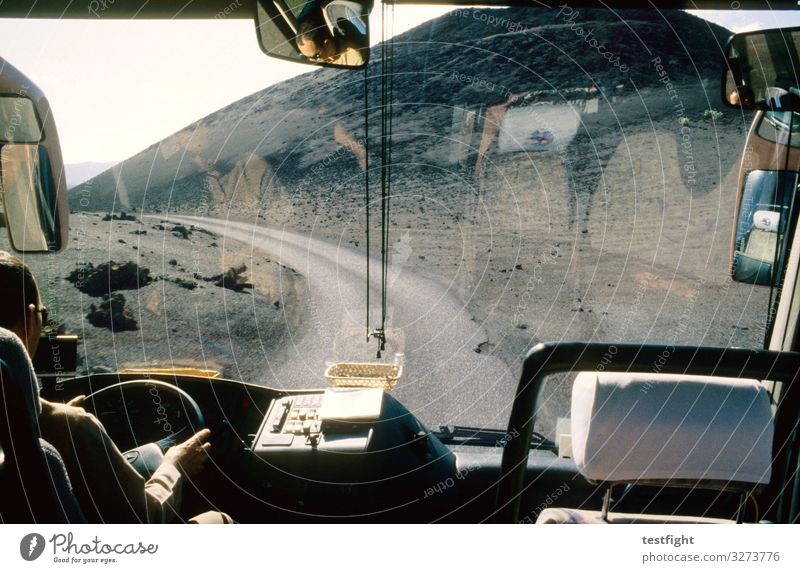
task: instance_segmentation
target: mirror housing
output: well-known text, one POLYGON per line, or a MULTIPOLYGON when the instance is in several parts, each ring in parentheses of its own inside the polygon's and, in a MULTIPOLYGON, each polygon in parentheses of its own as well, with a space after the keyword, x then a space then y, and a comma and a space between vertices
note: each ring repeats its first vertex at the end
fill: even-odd
POLYGON ((361 69, 367 65, 369 58, 369 16, 374 0, 256 0, 256 28, 259 44, 263 52, 270 56, 294 62, 343 69, 361 69))
POLYGON ((66 181, 58 135, 49 104, 41 90, 28 77, 0 57, 0 213, 0 224, 7 226, 12 248, 19 253, 58 252, 68 246, 69 214, 66 181))
POLYGON ((791 210, 800 184, 800 114, 796 112, 780 112, 768 111, 757 113, 750 130, 740 168, 731 260, 731 278, 737 282, 769 286, 777 285, 781 278, 787 255, 788 224, 792 216, 791 210))
POLYGON ((737 108, 780 111, 800 111, 800 59, 797 54, 800 47, 800 27, 773 29, 735 34, 729 39, 726 49, 726 65, 721 82, 722 100, 727 106, 737 108))

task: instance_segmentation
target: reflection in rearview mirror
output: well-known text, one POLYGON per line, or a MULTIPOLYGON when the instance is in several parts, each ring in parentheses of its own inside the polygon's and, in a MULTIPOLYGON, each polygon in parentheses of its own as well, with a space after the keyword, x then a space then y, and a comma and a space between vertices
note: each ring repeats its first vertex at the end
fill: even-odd
POLYGON ((301 63, 348 69, 362 68, 369 60, 369 48, 368 19, 373 0, 258 0, 256 27, 262 51, 271 56, 301 63))
POLYGON ((789 208, 799 183, 798 172, 761 170, 753 170, 746 175, 743 193, 740 199, 734 242, 732 277, 735 281, 759 285, 772 285, 776 283, 783 260, 782 256, 789 208))
POLYGON ((28 98, 13 94, 0 94, 0 125, 2 129, 0 133, 0 144, 11 143, 39 143, 42 139, 42 127, 36 112, 34 102, 28 98))
POLYGON ((727 66, 724 72, 722 84, 722 99, 729 106, 766 110, 800 110, 800 70, 798 52, 800 45, 800 27, 790 29, 776 29, 736 34, 729 40, 726 52, 727 66))
POLYGON ((733 260, 733 277, 734 281, 760 285, 771 285, 773 281, 775 264, 784 236, 781 225, 786 221, 781 215, 787 209, 774 203, 779 187, 786 186, 787 178, 782 176, 781 172, 771 171, 755 171, 748 174, 743 199, 741 203, 735 241, 735 248, 733 260))
POLYGON ((51 199, 56 197, 49 158, 43 145, 12 144, 0 146, 0 203, 4 217, 8 224, 11 242, 15 250, 23 252, 45 252, 60 249, 60 233, 56 224, 57 212, 57 204, 51 199))

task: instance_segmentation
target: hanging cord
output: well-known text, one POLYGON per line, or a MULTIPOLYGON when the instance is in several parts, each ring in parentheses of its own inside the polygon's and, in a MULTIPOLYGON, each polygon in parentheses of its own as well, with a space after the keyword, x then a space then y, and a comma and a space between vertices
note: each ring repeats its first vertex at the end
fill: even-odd
MULTIPOLYGON (((365 175, 367 226, 367 342, 372 336, 380 342, 376 357, 381 359, 386 343, 386 324, 388 312, 389 227, 390 215, 391 171, 391 141, 392 119, 394 43, 393 36, 393 28, 394 6, 392 5, 390 18, 386 17, 388 13, 386 4, 381 3, 381 48, 380 52, 381 68, 380 104, 381 116, 381 279, 381 316, 380 327, 372 332, 370 327, 369 291, 370 287, 369 258, 370 252, 369 229, 369 177, 365 175)), ((364 85, 365 113, 365 137, 368 141, 368 84, 367 75, 365 70, 364 85)), ((366 148, 368 157, 368 145, 366 148)), ((368 173, 368 161, 366 165, 368 173)))
POLYGON ((386 225, 386 166, 387 158, 386 154, 387 124, 386 103, 387 93, 386 70, 387 52, 386 39, 386 5, 382 2, 381 7, 381 126, 381 255, 381 324, 375 334, 380 344, 377 356, 381 358, 381 352, 385 347, 385 314, 383 301, 386 288, 386 275, 385 271, 386 259, 385 229, 386 225))
POLYGON ((388 246, 386 241, 387 215, 388 149, 388 115, 387 111, 388 89, 387 67, 388 61, 387 6, 382 2, 382 21, 381 76, 382 112, 381 116, 382 130, 381 197, 381 272, 381 302, 380 351, 385 350, 385 326, 387 277, 388 246))
POLYGON ((383 280, 384 286, 382 294, 382 323, 381 328, 385 336, 385 325, 388 312, 388 278, 390 245, 389 241, 392 165, 392 150, 394 83, 394 36, 393 32, 394 16, 394 4, 392 3, 389 9, 391 13, 387 23, 388 37, 386 41, 388 54, 386 63, 387 75, 387 97, 385 101, 385 110, 387 128, 386 145, 386 172, 385 195, 385 224, 383 228, 385 251, 385 259, 383 267, 383 280))
POLYGON ((364 91, 364 154, 365 158, 364 162, 365 168, 364 176, 365 194, 366 228, 366 342, 369 343, 370 333, 370 192, 369 169, 369 97, 368 66, 365 66, 363 83, 364 91))

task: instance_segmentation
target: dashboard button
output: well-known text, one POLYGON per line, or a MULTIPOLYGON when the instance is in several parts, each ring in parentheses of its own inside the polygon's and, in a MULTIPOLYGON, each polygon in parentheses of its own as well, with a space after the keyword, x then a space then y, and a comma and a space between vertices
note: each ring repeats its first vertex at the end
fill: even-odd
POLYGON ((262 436, 260 443, 261 446, 291 446, 294 436, 290 434, 266 434, 262 436))

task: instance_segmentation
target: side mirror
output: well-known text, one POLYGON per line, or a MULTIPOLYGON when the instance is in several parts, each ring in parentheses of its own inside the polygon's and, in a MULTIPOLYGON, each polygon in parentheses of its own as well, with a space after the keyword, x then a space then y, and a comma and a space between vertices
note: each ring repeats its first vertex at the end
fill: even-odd
POLYGON ((8 228, 12 249, 25 253, 62 251, 66 246, 68 239, 68 208, 66 182, 59 140, 49 104, 41 91, 32 81, 0 57, 0 213, 0 223, 8 228))
POLYGON ((365 67, 369 59, 369 16, 374 0, 257 0, 256 27, 260 48, 269 56, 296 62, 343 69, 357 69, 365 67))
POLYGON ((726 67, 723 71, 722 85, 722 99, 725 104, 731 107, 750 109, 781 111, 800 111, 800 59, 797 52, 800 47, 800 28, 783 28, 735 34, 731 37, 726 48, 726 67))
POLYGON ((759 285, 772 285, 778 275, 777 270, 780 263, 780 255, 785 237, 785 224, 789 207, 775 203, 780 187, 792 189, 797 186, 795 182, 789 182, 785 172, 756 170, 749 173, 746 180, 744 194, 740 203, 734 241, 732 275, 733 281, 759 285))
POLYGON ((800 174, 797 170, 800 156, 800 123, 795 112, 765 112, 756 116, 747 147, 756 163, 753 169, 740 173, 740 189, 737 201, 737 216, 734 229, 731 275, 734 281, 758 285, 776 285, 780 279, 786 258, 787 225, 790 218, 790 210, 800 184, 800 174), (787 152, 790 160, 786 159, 787 152))

